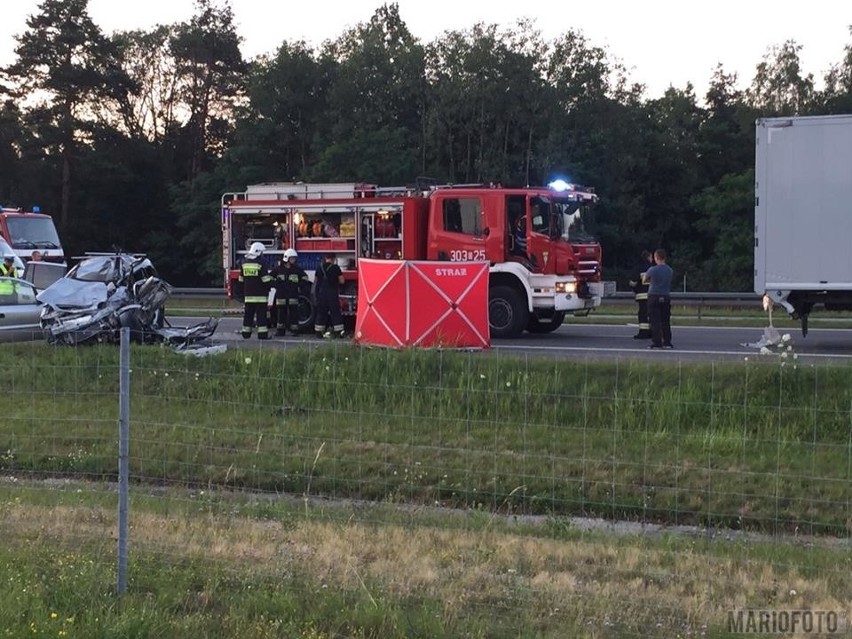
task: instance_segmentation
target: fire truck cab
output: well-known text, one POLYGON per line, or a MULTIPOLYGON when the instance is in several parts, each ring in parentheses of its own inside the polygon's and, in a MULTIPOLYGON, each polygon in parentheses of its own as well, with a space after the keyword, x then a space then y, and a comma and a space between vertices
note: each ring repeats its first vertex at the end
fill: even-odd
POLYGON ((34 207, 31 213, 20 208, 0 208, 0 234, 12 248, 17 256, 24 261, 29 261, 37 250, 44 261, 60 263, 65 263, 64 251, 51 216, 40 213, 39 207, 34 207))
MULTIPOLYGON (((340 297, 344 315, 354 315, 357 308, 357 267, 359 258, 407 260, 484 261, 489 263, 489 320, 492 337, 516 337, 524 331, 549 332, 561 326, 567 313, 586 314, 598 306, 604 293, 600 275, 601 246, 582 231, 582 220, 597 198, 590 189, 577 186, 510 188, 488 185, 439 185, 421 182, 413 186, 388 188, 369 184, 323 184, 273 183, 249 186, 244 193, 226 193, 222 199, 223 264, 227 289, 232 298, 241 295, 236 285, 239 264, 252 242, 261 241, 267 248, 263 258, 271 269, 290 246, 298 251, 298 264, 312 276, 325 253, 334 252, 347 280, 340 297)), ((311 302, 305 298, 300 305, 303 327, 312 324, 311 302)))

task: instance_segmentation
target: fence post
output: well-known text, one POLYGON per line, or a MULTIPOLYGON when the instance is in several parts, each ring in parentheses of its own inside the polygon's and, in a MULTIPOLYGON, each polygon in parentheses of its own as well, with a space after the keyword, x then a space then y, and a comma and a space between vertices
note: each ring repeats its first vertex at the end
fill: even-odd
POLYGON ((119 373, 120 377, 119 396, 119 448, 118 471, 118 506, 117 593, 120 597, 125 593, 127 585, 127 570, 128 556, 127 552, 128 532, 128 493, 129 471, 129 415, 130 393, 130 330, 128 326, 120 329, 120 354, 119 373))

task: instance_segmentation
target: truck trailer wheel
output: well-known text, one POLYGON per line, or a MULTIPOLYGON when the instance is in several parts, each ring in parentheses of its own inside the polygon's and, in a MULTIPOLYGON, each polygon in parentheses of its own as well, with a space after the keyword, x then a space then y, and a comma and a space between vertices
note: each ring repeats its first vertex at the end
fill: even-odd
POLYGON ((489 296, 489 315, 490 335, 495 338, 510 338, 519 336, 526 327, 529 319, 529 313, 526 303, 519 291, 510 286, 495 286, 490 289, 489 296))

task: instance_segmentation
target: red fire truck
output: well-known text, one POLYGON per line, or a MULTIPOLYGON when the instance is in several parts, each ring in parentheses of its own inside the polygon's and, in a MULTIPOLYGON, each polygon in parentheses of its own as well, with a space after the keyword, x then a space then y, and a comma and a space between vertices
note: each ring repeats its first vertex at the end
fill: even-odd
MULTIPOLYGON (((325 253, 334 252, 347 280, 340 297, 344 315, 354 315, 357 308, 357 271, 359 258, 402 260, 489 261, 489 320, 492 337, 515 337, 525 330, 541 333, 558 329, 568 313, 584 315, 600 305, 604 287, 601 277, 601 248, 584 230, 584 219, 597 198, 591 189, 561 182, 545 187, 507 188, 491 185, 439 185, 421 179, 413 187, 387 187, 358 183, 336 184, 268 183, 249 186, 245 192, 223 194, 221 213, 225 285, 230 296, 240 298, 237 281, 239 264, 252 242, 262 242, 266 248, 263 258, 271 269, 289 247, 297 249, 299 265, 312 275, 325 253)), ((312 324, 312 308, 307 297, 299 305, 304 328, 312 324)))
POLYGON ((52 218, 48 215, 40 213, 38 207, 34 207, 32 213, 19 208, 0 208, 0 234, 22 260, 27 261, 31 258, 34 251, 38 251, 44 260, 59 263, 65 263, 64 252, 52 218))

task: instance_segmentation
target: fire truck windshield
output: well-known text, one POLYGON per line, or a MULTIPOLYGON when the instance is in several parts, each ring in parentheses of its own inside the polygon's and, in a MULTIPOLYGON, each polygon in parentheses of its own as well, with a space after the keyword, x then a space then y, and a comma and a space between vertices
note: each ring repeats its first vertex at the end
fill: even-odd
POLYGON ((52 219, 48 217, 22 216, 14 216, 7 219, 8 227, 12 246, 17 249, 56 249, 60 247, 60 241, 52 219))
POLYGON ((556 202, 556 207, 561 211, 561 235, 566 241, 581 242, 594 242, 595 238, 592 232, 593 225, 592 212, 591 207, 584 202, 563 200, 556 202))
POLYGON ((547 197, 539 196, 530 198, 531 220, 532 231, 538 233, 545 234, 552 238, 558 238, 562 234, 561 227, 562 223, 559 210, 554 206, 554 202, 547 197))

